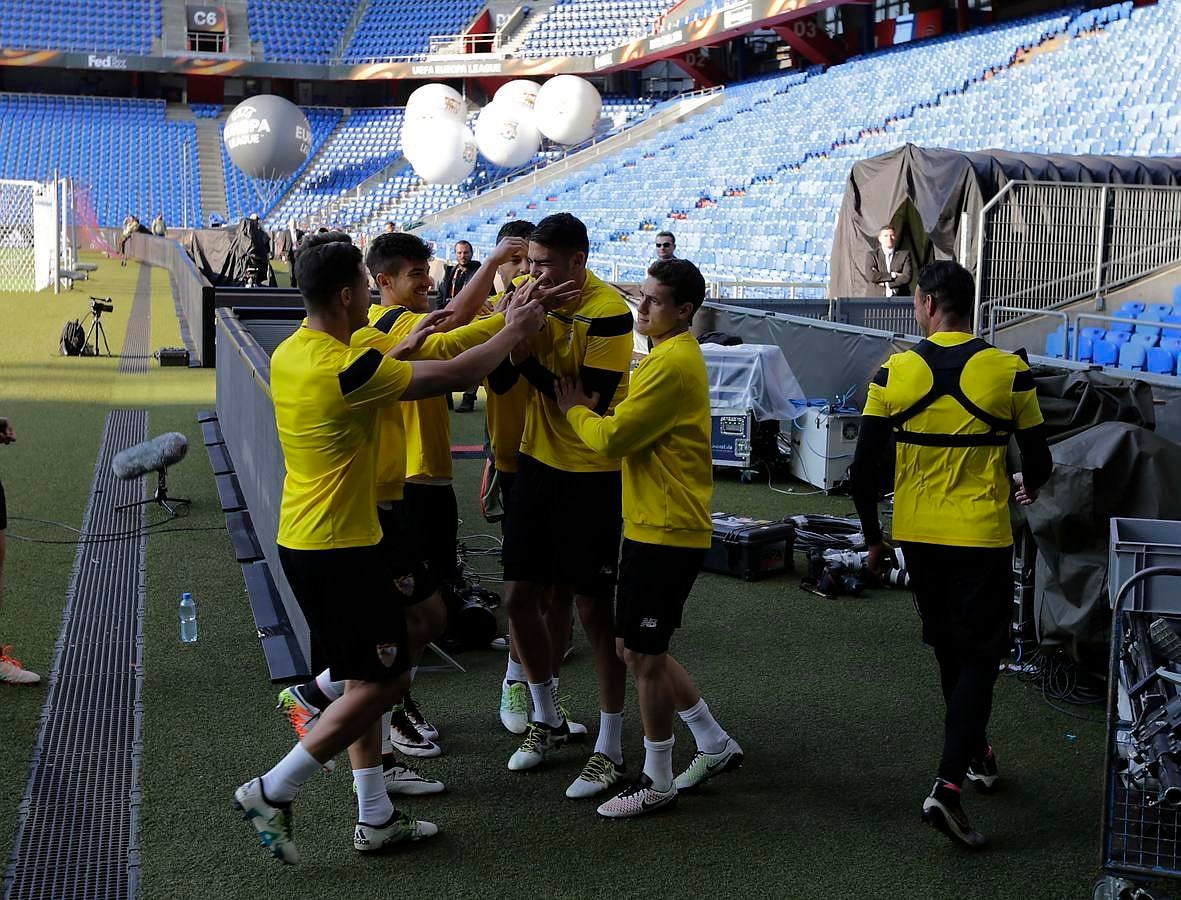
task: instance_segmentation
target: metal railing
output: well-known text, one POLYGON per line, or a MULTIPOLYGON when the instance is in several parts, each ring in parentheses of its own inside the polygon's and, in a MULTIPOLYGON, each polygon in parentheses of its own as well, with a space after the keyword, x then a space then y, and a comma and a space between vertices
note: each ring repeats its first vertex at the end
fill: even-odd
MULTIPOLYGON (((1058 182, 1014 181, 1005 185, 979 212, 976 225, 976 273, 975 326, 978 334, 990 318, 986 306, 1015 306, 1039 313, 1090 298, 1100 299, 1104 293, 1181 262, 1181 187, 1098 184, 1066 184, 1058 182)), ((1008 314, 996 324, 1005 325, 1017 314, 1008 314)))

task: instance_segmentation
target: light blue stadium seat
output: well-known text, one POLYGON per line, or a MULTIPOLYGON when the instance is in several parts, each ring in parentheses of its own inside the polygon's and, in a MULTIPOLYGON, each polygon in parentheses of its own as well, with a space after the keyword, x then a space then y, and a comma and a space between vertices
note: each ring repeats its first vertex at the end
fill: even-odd
POLYGON ((1096 342, 1093 344, 1093 362, 1098 365, 1111 366, 1115 366, 1119 358, 1121 348, 1114 343, 1105 340, 1096 342))
POLYGON ((1147 350, 1147 371, 1154 373, 1172 375, 1176 373, 1176 365, 1177 361, 1176 354, 1164 348, 1155 347, 1147 350))
POLYGON ((1144 369, 1147 355, 1147 348, 1141 343, 1133 341, 1120 346, 1118 357, 1118 367, 1135 371, 1144 369))
POLYGON ((1125 344, 1131 342, 1132 338, 1132 332, 1128 331, 1119 331, 1111 330, 1106 333, 1105 341, 1119 345, 1125 344))

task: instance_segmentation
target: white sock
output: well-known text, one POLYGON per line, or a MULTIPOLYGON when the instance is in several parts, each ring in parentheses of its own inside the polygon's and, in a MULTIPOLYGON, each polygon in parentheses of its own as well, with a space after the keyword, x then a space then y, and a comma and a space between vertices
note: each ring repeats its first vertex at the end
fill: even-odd
POLYGON ((554 676, 551 680, 552 686, 552 694, 555 705, 555 707, 559 707, 559 693, 560 679, 558 676, 554 676))
POLYGON ((554 727, 560 724, 561 720, 556 708, 552 687, 552 680, 539 684, 529 683, 529 688, 533 703, 533 721, 539 722, 554 727))
POLYGON ((594 752, 604 754, 617 765, 622 765, 623 760, 621 740, 623 713, 609 713, 601 711, 600 716, 600 726, 595 746, 594 752))
POLYGON ((358 804, 358 822, 374 826, 385 825, 393 816, 394 808, 385 788, 382 766, 353 770, 353 774, 358 804))
POLYGON ((668 792, 673 785, 672 754, 675 738, 671 737, 661 741, 652 741, 645 737, 644 744, 646 753, 643 773, 651 779, 654 789, 661 792, 668 792))
POLYGON ((413 682, 416 676, 418 670, 418 666, 416 665, 411 667, 409 671, 411 680, 413 682))
POLYGON ((527 682, 527 676, 521 662, 513 660, 510 655, 507 663, 505 679, 506 682, 527 682))
POLYGON ((383 755, 392 754, 394 750, 390 737, 390 728, 392 720, 392 710, 388 710, 382 715, 381 726, 381 751, 383 755))
POLYGON ((698 750, 708 753, 718 753, 723 749, 729 737, 728 733, 721 727, 711 714, 703 697, 694 707, 677 713, 693 734, 698 750))
POLYGON ((320 771, 322 764, 303 748, 302 744, 297 744, 282 760, 263 776, 263 791, 267 799, 273 803, 286 804, 293 799, 299 787, 313 777, 320 771))
POLYGON ((331 700, 338 700, 344 694, 344 682, 332 680, 330 670, 326 669, 315 677, 316 683, 320 690, 331 700))

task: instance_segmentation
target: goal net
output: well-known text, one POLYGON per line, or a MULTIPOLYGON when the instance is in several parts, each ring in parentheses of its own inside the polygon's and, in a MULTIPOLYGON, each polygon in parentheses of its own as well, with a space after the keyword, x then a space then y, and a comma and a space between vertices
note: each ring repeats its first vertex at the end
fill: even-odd
POLYGON ((75 262, 73 232, 67 210, 72 208, 72 193, 68 179, 46 182, 0 179, 0 292, 31 292, 64 285, 62 271, 71 269, 75 262))

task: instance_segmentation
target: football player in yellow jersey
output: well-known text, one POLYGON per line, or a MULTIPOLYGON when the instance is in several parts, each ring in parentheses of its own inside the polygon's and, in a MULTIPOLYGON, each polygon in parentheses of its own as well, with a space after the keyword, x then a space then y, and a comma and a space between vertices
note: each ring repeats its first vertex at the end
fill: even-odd
POLYGON ((582 441, 603 455, 622 460, 624 537, 615 612, 617 651, 635 677, 644 729, 645 763, 640 779, 597 809, 608 818, 634 817, 674 804, 679 790, 688 790, 717 775, 743 765, 742 747, 719 726, 688 673, 668 652, 672 633, 681 626, 683 609, 711 542, 712 473, 709 382, 703 354, 688 327, 705 297, 705 281, 697 267, 687 260, 670 258, 653 263, 642 286, 636 331, 650 339, 652 350, 635 368, 627 396, 609 417, 594 412, 601 400, 569 377, 556 386, 559 406, 582 441), (672 765, 673 711, 677 711, 696 739, 697 751, 688 768, 674 779, 672 765))
MULTIPOLYGON (((529 384, 507 360, 485 380, 487 426, 494 463, 499 474, 504 517, 512 515, 512 486, 518 470, 518 458, 525 421, 525 413, 529 384)), ((528 726, 531 705, 526 676, 516 649, 510 641, 509 656, 502 686, 499 714, 503 726, 512 734, 523 734, 528 726)), ((554 693, 558 694, 561 665, 569 647, 572 612, 572 596, 568 588, 562 588, 560 597, 554 602, 552 593, 545 603, 543 613, 550 636, 554 693)), ((529 279, 527 247, 498 266, 497 275, 504 290, 494 297, 492 303, 497 310, 510 299, 514 289, 522 287, 529 279)), ((504 224, 498 232, 497 241, 517 237, 527 240, 536 226, 530 221, 518 220, 504 224)), ((585 734, 585 726, 569 720, 572 735, 585 734)))
MULTIPOLYGON (((258 833, 264 847, 282 861, 293 865, 300 858, 292 837, 291 803, 298 789, 339 752, 348 747, 358 802, 354 848, 369 853, 394 843, 433 837, 438 827, 397 814, 389 797, 380 762, 380 722, 383 712, 401 699, 409 684, 405 613, 396 599, 400 592, 377 545, 382 535, 376 513, 378 412, 402 400, 428 396, 480 380, 502 360, 511 346, 537 331, 545 319, 540 303, 517 305, 508 312, 506 327, 489 341, 448 362, 402 363, 372 348, 350 347, 351 336, 366 324, 370 295, 361 253, 344 234, 327 233, 307 239, 297 259, 297 277, 309 318, 271 354, 270 390, 286 468, 277 539, 283 572, 333 676, 346 680, 345 695, 321 713, 317 727, 265 774, 238 787, 233 802, 258 833)), ((425 328, 403 350, 431 334, 425 328)))
POLYGON ((512 495, 513 514, 506 518, 503 554, 511 637, 527 676, 533 710, 523 743, 507 764, 515 772, 538 766, 547 752, 569 741, 570 728, 553 695, 553 645, 543 615, 548 588, 572 589, 595 658, 601 724, 594 749, 580 776, 567 788, 567 797, 594 797, 619 780, 623 767, 621 737, 626 671, 615 650, 612 608, 622 526, 620 464, 584 445, 557 406, 553 384, 561 377, 579 378, 590 392, 600 394, 599 413, 610 411, 626 394, 633 344, 633 316, 621 294, 586 269, 589 241, 584 223, 564 212, 544 218, 529 239, 530 273, 541 287, 572 280, 582 289, 574 301, 548 313, 545 329, 513 352, 512 361, 530 384, 517 473, 512 495))
POLYGON ((986 838, 972 827, 960 803, 965 778, 984 791, 994 790, 999 776, 996 758, 986 734, 1000 661, 1007 652, 1013 597, 1010 495, 1022 506, 1033 502, 1037 489, 1049 478, 1053 466, 1031 372, 1023 360, 972 335, 974 288, 972 275, 957 263, 939 260, 922 269, 914 297, 915 316, 926 337, 912 349, 891 356, 871 383, 851 472, 854 499, 869 549, 868 566, 877 573, 887 550, 877 516, 877 468, 893 435, 896 451, 893 538, 901 543, 922 623, 923 641, 934 648, 945 702, 944 745, 935 783, 922 808, 922 818, 953 841, 976 850, 986 845, 986 838), (1024 471, 1014 477, 1014 491, 1006 471, 1006 450, 1015 438, 1024 471))

